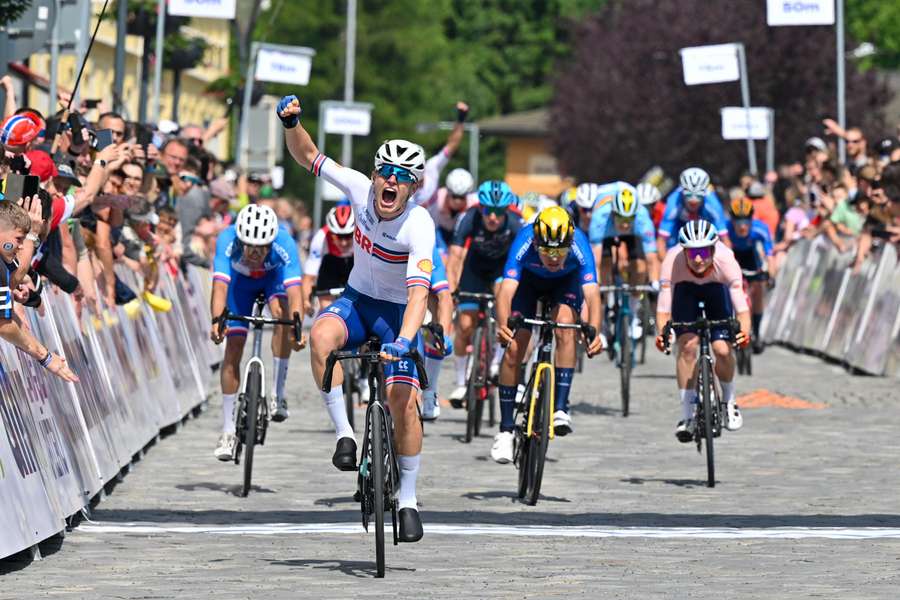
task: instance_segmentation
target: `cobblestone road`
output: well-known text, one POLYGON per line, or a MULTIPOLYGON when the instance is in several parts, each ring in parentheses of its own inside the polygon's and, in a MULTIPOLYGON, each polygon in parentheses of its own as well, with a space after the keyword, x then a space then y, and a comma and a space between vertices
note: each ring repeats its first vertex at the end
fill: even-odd
MULTIPOLYGON (((574 384, 575 434, 552 443, 540 503, 530 508, 514 500, 516 470, 488 460, 490 436, 462 444, 463 415, 446 407, 440 421, 427 427, 419 494, 426 534, 421 543, 388 548, 386 579, 373 580, 373 539, 358 529, 358 509, 351 499, 355 479, 330 467, 333 439, 324 410, 312 387, 306 355, 294 359, 289 379, 291 419, 271 427, 267 445, 257 452, 256 487, 248 499, 236 497, 240 471, 211 457, 220 421, 220 399, 214 398, 210 410, 155 446, 93 514, 93 520, 70 532, 60 548, 35 564, 0 562, 1 598, 290 598, 431 597, 778 598, 895 598, 900 587, 899 381, 853 376, 816 359, 772 347, 754 363, 756 376, 738 381, 739 395, 761 389, 825 406, 802 409, 781 408, 771 394, 758 393, 745 411, 745 428, 717 443, 718 487, 705 488, 705 461, 691 446, 677 444, 672 432, 679 413, 671 359, 656 354, 634 374, 632 417, 620 417, 617 373, 606 359, 595 359, 574 384)), ((452 373, 445 369, 441 388, 447 393, 452 373)))

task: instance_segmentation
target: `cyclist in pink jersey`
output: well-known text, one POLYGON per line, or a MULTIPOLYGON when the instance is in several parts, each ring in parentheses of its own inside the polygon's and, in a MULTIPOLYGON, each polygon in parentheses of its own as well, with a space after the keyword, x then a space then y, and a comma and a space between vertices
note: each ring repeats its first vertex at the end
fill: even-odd
MULTIPOLYGON (((667 253, 661 267, 660 284, 661 288, 657 304, 657 322, 662 326, 670 321, 681 322, 695 321, 700 317, 699 302, 704 302, 707 319, 712 320, 730 319, 736 311, 741 330, 735 338, 735 343, 745 348, 750 342, 751 318, 742 283, 742 272, 732 250, 720 241, 713 224, 703 219, 686 223, 679 232, 680 246, 667 253)), ((676 428, 676 437, 682 442, 690 442, 693 438, 693 415, 697 400, 694 378, 699 346, 697 330, 690 328, 675 328, 677 352, 676 373, 683 414, 676 428)), ((735 402, 734 375, 736 362, 729 343, 731 332, 729 326, 711 328, 712 348, 715 359, 715 371, 722 385, 723 399, 727 405, 726 429, 733 431, 742 427, 742 416, 735 402)), ((660 334, 656 339, 657 348, 664 351, 666 340, 660 334)))

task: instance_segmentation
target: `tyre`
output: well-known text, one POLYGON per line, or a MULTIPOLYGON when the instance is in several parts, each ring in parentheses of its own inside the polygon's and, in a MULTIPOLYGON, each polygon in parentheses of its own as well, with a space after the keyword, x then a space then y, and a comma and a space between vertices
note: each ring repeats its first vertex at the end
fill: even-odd
POLYGON ((715 486, 714 445, 713 441, 715 436, 714 427, 714 408, 713 385, 710 363, 706 358, 701 356, 701 368, 699 381, 700 389, 701 404, 703 415, 704 438, 706 449, 708 485, 711 488, 715 486))
POLYGON ((259 410, 258 406, 261 401, 260 395, 262 378, 259 365, 255 363, 250 366, 245 394, 246 404, 246 428, 244 432, 244 460, 243 481, 241 496, 246 498, 251 488, 253 459, 256 442, 259 410))
POLYGON ((372 441, 371 475, 373 484, 376 549, 376 577, 383 578, 385 573, 384 520, 385 480, 385 463, 384 414, 380 406, 375 406, 370 412, 372 419, 370 426, 372 441))
POLYGON ((524 434, 524 430, 517 427, 515 435, 515 441, 516 447, 514 450, 514 456, 518 454, 517 460, 518 472, 518 488, 517 495, 519 499, 524 499, 527 493, 528 479, 528 466, 530 445, 530 441, 524 434))
POLYGON ((633 359, 632 340, 630 331, 625 331, 621 337, 620 354, 620 371, 621 389, 622 411, 623 417, 629 417, 630 401, 630 382, 633 359))
POLYGON ((355 429, 354 416, 354 394, 356 391, 356 382, 354 379, 355 375, 350 368, 344 370, 342 387, 348 421, 351 428, 355 429))
POLYGON ((473 339, 473 354, 470 358, 467 373, 466 407, 467 413, 465 442, 469 443, 478 435, 479 423, 479 413, 478 409, 481 404, 480 399, 482 375, 482 364, 484 360, 484 333, 482 327, 477 327, 473 339))
POLYGON ((640 305, 642 326, 642 336, 638 342, 639 346, 639 363, 643 365, 646 360, 646 356, 647 338, 651 331, 650 310, 649 299, 645 293, 642 297, 640 305))
POLYGON ((528 457, 529 475, 527 494, 527 503, 532 506, 536 504, 539 498, 546 455, 549 445, 549 435, 552 417, 550 410, 551 396, 553 392, 550 378, 544 369, 539 382, 539 398, 535 405, 535 412, 533 420, 533 432, 531 438, 531 446, 528 457))

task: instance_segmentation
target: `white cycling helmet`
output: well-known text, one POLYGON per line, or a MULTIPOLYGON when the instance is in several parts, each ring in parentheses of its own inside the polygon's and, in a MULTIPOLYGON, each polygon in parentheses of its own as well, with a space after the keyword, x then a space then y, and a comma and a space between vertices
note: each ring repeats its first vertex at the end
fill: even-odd
POLYGON ((589 210, 594 208, 597 200, 598 187, 597 184, 591 183, 583 183, 577 186, 574 202, 581 208, 589 210))
POLYGON ((650 183, 646 182, 639 184, 636 188, 639 203, 643 205, 650 205, 654 204, 661 199, 661 194, 657 187, 650 183))
POLYGON ((340 205, 334 207, 327 213, 326 220, 326 224, 330 232, 339 235, 348 235, 353 233, 355 228, 355 219, 351 205, 340 205))
POLYGON ((421 181, 424 174, 425 164, 425 151, 420 145, 403 139, 392 139, 384 142, 375 153, 374 162, 375 169, 379 169, 382 165, 387 164, 405 168, 411 172, 417 181, 421 181))
POLYGON ((613 200, 613 210, 615 214, 621 217, 628 218, 634 217, 637 211, 639 205, 637 191, 632 185, 620 181, 617 192, 613 200))
POLYGON ((715 226, 710 222, 702 219, 686 222, 679 231, 679 242, 685 248, 701 248, 715 245, 718 240, 717 232, 715 226))
POLYGON ((464 196, 473 191, 474 184, 474 180, 470 172, 462 168, 456 168, 449 172, 445 180, 445 185, 450 194, 459 197, 464 196))
POLYGON ((683 170, 680 176, 680 187, 687 193, 701 196, 705 196, 708 190, 710 183, 710 178, 706 171, 700 168, 694 167, 683 170))
POLYGON ((268 206, 256 204, 249 204, 239 211, 237 216, 235 226, 238 239, 243 243, 248 245, 261 246, 271 244, 276 238, 278 231, 278 219, 274 210, 268 206))

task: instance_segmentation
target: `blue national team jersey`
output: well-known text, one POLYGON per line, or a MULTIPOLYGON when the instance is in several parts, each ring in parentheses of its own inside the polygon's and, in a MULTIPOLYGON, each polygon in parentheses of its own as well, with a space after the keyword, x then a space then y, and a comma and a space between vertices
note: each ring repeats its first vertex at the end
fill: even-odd
MULTIPOLYGON (((682 189, 678 187, 666 198, 666 206, 663 218, 659 226, 658 235, 667 239, 667 248, 673 248, 678 242, 678 231, 690 218, 684 205, 682 189)), ((714 192, 710 191, 706 195, 699 212, 698 217, 711 222, 714 224, 720 236, 727 235, 727 220, 721 203, 718 197, 714 192)))
POLYGON ((595 264, 591 248, 586 236, 580 229, 576 229, 573 243, 562 268, 557 271, 551 271, 546 268, 541 261, 534 243, 534 232, 532 227, 523 227, 514 240, 506 261, 503 276, 510 279, 520 280, 523 272, 527 271, 540 278, 551 279, 562 278, 577 270, 582 284, 596 283, 597 279, 595 264))
POLYGON ((252 269, 242 262, 243 246, 237 237, 236 229, 233 224, 219 234, 216 244, 216 256, 214 262, 214 280, 230 283, 232 273, 238 273, 247 277, 255 279, 263 278, 273 271, 280 269, 283 277, 283 284, 285 288, 300 284, 302 280, 302 271, 295 242, 286 229, 280 228, 267 256, 260 267, 252 269))
POLYGON ((749 233, 747 237, 741 238, 737 236, 735 230, 733 222, 729 221, 727 225, 728 234, 732 244, 732 249, 736 252, 748 251, 756 248, 757 244, 761 243, 766 256, 772 256, 773 252, 773 245, 768 227, 763 221, 757 219, 753 219, 749 233))
POLYGON ((639 206, 635 218, 632 231, 621 235, 616 229, 612 204, 607 204, 594 211, 589 230, 589 239, 591 244, 602 244, 604 240, 616 238, 622 235, 634 235, 641 240, 643 248, 645 254, 656 253, 656 236, 651 216, 645 206, 639 206))

